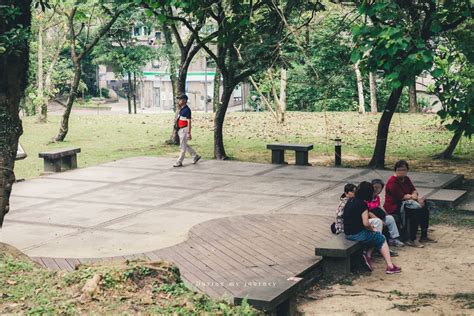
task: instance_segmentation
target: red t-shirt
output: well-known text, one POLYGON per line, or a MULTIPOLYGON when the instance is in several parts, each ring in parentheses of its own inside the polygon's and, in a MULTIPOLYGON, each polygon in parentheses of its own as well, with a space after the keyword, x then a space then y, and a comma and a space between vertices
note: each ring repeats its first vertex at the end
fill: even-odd
POLYGON ((392 175, 388 180, 385 189, 385 197, 384 208, 388 214, 393 214, 397 212, 401 202, 403 201, 403 196, 407 194, 412 194, 416 190, 412 182, 409 177, 405 177, 403 182, 399 181, 396 177, 392 175))

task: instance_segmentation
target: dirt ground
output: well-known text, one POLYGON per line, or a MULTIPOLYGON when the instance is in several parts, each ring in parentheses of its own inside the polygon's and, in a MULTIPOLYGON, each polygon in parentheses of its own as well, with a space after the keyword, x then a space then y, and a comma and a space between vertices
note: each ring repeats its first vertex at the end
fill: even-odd
POLYGON ((472 229, 436 225, 430 234, 432 238, 438 239, 438 243, 427 245, 422 249, 408 247, 396 248, 400 255, 392 260, 402 267, 402 273, 394 275, 385 275, 385 264, 382 258, 376 258, 374 265, 374 272, 358 276, 352 276, 335 284, 322 287, 317 286, 306 292, 298 301, 298 310, 305 315, 398 315, 412 313, 419 315, 474 315, 474 241, 472 229))

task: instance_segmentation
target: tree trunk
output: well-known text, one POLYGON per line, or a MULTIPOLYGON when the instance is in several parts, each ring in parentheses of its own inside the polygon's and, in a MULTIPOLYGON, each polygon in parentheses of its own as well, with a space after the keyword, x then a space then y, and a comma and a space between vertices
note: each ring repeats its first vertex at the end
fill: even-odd
POLYGON ((250 75, 249 80, 259 95, 261 99, 265 105, 268 111, 273 115, 277 122, 278 122, 278 117, 276 111, 272 108, 271 104, 256 83, 250 75))
POLYGON ((213 112, 216 113, 219 106, 220 100, 220 93, 221 77, 221 73, 219 69, 219 68, 216 67, 215 74, 213 90, 213 112))
MULTIPOLYGON (((8 53, 0 54, 0 69, 2 69, 2 74, 0 77, 0 228, 2 227, 5 215, 9 212, 10 206, 9 200, 13 184, 15 180, 15 176, 13 171, 18 144, 18 140, 22 133, 22 124, 19 115, 19 106, 27 84, 27 76, 29 61, 29 49, 28 45, 29 41, 28 37, 23 38, 19 37, 20 41, 15 47, 15 53, 8 53)), ((18 0, 14 1, 4 1, 3 4, 11 7, 15 7, 19 9, 19 14, 6 21, 5 19, 0 20, 0 34, 17 31, 21 27, 28 29, 31 24, 31 0, 18 0)))
POLYGON ((381 169, 385 168, 385 156, 389 129, 392 118, 398 104, 403 88, 403 83, 400 87, 392 91, 390 95, 381 118, 378 125, 376 143, 371 161, 369 163, 369 167, 381 169))
POLYGON ((378 112, 377 105, 376 86, 375 75, 373 72, 369 72, 369 77, 370 93, 371 109, 371 113, 375 114, 378 112))
MULTIPOLYGON (((436 159, 451 159, 453 156, 454 151, 456 148, 463 134, 463 128, 458 128, 460 129, 456 130, 447 148, 442 152, 434 157, 436 159)), ((461 119, 460 126, 466 126, 468 122, 469 112, 465 111, 465 115, 463 115, 461 119)))
POLYGON ((64 44, 64 38, 61 38, 59 41, 55 51, 52 57, 52 59, 45 77, 45 84, 44 88, 46 92, 48 95, 46 99, 45 114, 46 116, 47 114, 47 109, 50 98, 53 97, 52 91, 52 75, 58 60, 59 60, 59 56, 62 48, 64 44))
POLYGON ((75 34, 74 25, 74 20, 77 10, 77 6, 74 6, 70 13, 66 14, 68 29, 69 44, 71 52, 71 58, 74 69, 74 78, 69 93, 65 111, 63 116, 59 133, 55 138, 55 141, 64 141, 65 138, 68 132, 68 127, 69 117, 71 113, 73 104, 75 100, 77 91, 79 85, 82 72, 81 65, 82 60, 93 48, 99 41, 109 30, 118 17, 123 11, 117 11, 109 21, 107 24, 100 28, 98 33, 90 43, 85 45, 79 53, 76 50, 76 41, 79 34, 75 34))
POLYGON ((179 145, 179 139, 178 132, 175 122, 177 118, 179 111, 177 111, 177 98, 179 95, 178 83, 177 70, 177 63, 175 55, 173 49, 173 44, 171 31, 166 23, 162 23, 162 27, 165 39, 165 50, 168 60, 170 67, 170 78, 172 86, 173 100, 173 110, 175 113, 175 118, 172 125, 172 131, 169 139, 165 144, 172 145, 179 145))
POLYGON ((357 62, 354 66, 355 73, 356 75, 358 92, 359 102, 359 111, 358 109, 359 114, 365 114, 365 104, 364 97, 363 84, 363 80, 362 75, 359 68, 359 62, 357 62))
POLYGON ((38 54, 37 77, 37 90, 38 88, 37 95, 36 103, 37 109, 36 107, 37 122, 42 123, 46 123, 47 119, 47 114, 45 110, 46 106, 46 100, 44 96, 44 90, 43 67, 43 14, 41 11, 38 15, 38 54))
POLYGON ((281 123, 285 123, 286 105, 287 107, 286 100, 287 78, 287 70, 283 68, 281 70, 280 89, 280 95, 281 115, 281 123))
POLYGON ((409 112, 412 113, 416 113, 417 109, 417 105, 416 88, 416 82, 414 81, 413 83, 409 85, 409 112))
POLYGON ((177 67, 177 62, 173 48, 173 44, 172 35, 171 31, 166 23, 162 23, 162 28, 165 40, 165 52, 168 59, 169 64, 170 68, 170 78, 172 86, 173 98, 174 101, 173 106, 173 111, 176 112, 176 108, 178 93, 178 88, 177 67))
POLYGON ((79 85, 82 72, 80 61, 76 61, 74 67, 74 78, 72 83, 70 89, 68 97, 66 104, 66 108, 63 114, 60 129, 58 134, 55 138, 55 141, 59 142, 63 142, 68 132, 69 119, 76 96, 77 90, 79 85))
MULTIPOLYGON (((274 105, 275 112, 276 122, 279 123, 281 122, 281 118, 282 116, 281 111, 282 107, 280 103, 280 99, 277 93, 275 85, 275 81, 273 76, 273 72, 272 68, 269 68, 267 72, 269 76, 272 94, 274 102, 273 101, 274 105)), ((280 83, 281 85, 281 80, 280 83)))
POLYGON ((133 102, 134 114, 137 114, 136 96, 136 75, 137 74, 133 73, 133 102))
MULTIPOLYGON (((180 66, 179 76, 177 77, 176 82, 176 87, 177 91, 174 95, 174 104, 177 105, 178 101, 177 97, 180 95, 185 93, 185 89, 187 73, 187 69, 185 70, 182 69, 182 66, 180 66)), ((175 113, 174 118, 171 137, 170 138, 167 142, 167 144, 172 145, 179 145, 179 139, 177 126, 175 123, 178 118, 179 113, 180 112, 176 110, 176 106, 174 106, 175 113)))
POLYGON ((128 87, 127 96, 128 110, 128 114, 132 114, 132 83, 131 74, 129 71, 127 75, 128 77, 128 87))
POLYGON ((214 155, 215 159, 220 160, 225 160, 228 158, 225 152, 223 137, 223 129, 224 121, 229 102, 236 84, 228 84, 224 83, 224 87, 222 96, 221 101, 216 110, 214 122, 214 155))

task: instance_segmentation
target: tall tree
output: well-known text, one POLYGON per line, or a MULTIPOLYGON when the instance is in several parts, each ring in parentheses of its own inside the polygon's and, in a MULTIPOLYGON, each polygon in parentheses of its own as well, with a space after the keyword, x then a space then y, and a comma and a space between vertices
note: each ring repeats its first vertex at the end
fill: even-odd
MULTIPOLYGON (((30 61, 33 57, 38 63, 30 65, 30 73, 35 73, 35 78, 28 83, 30 84, 28 97, 32 100, 36 110, 37 122, 43 123, 47 122, 48 102, 55 95, 53 77, 59 57, 61 51, 64 45, 65 39, 64 24, 61 17, 52 9, 44 10, 38 6, 34 11, 32 23, 32 32, 36 32, 37 36, 32 38, 31 43, 36 49, 30 50, 30 61)), ((58 6, 59 2, 53 5, 58 6)))
POLYGON ((37 117, 37 121, 42 123, 46 122, 47 118, 47 106, 45 106, 44 97, 43 61, 43 39, 44 33, 43 35, 44 29, 43 12, 41 9, 37 16, 38 26, 38 34, 37 32, 38 40, 38 51, 37 55, 38 59, 37 70, 37 83, 38 93, 37 98, 40 102, 37 102, 37 111, 36 109, 37 117))
POLYGON ((19 106, 27 84, 29 49, 28 41, 29 35, 29 28, 31 24, 31 0, 4 0, 0 6, 0 69, 2 69, 2 74, 0 77, 0 228, 2 227, 5 215, 9 212, 10 206, 9 200, 13 184, 15 180, 14 169, 14 164, 18 146, 18 140, 22 133, 22 124, 19 115, 19 106))
POLYGON ((369 83, 370 95, 371 113, 372 113, 376 114, 378 111, 377 104, 376 87, 376 83, 375 76, 376 76, 374 72, 369 72, 369 83))
POLYGON ((416 87, 416 83, 414 80, 413 82, 409 84, 409 112, 412 113, 416 113, 417 107, 417 102, 416 87))
POLYGON ((261 100, 265 105, 267 110, 272 114, 275 119, 277 123, 283 123, 285 120, 286 109, 287 105, 286 101, 287 79, 287 70, 283 67, 281 67, 279 79, 277 80, 273 77, 274 69, 272 68, 267 69, 265 81, 260 78, 260 86, 250 75, 249 80, 252 84, 254 88, 257 92, 261 100), (272 103, 270 98, 265 95, 271 95, 273 101, 272 103), (277 86, 279 82, 279 90, 277 86))
MULTIPOLYGON (((188 14, 192 14, 198 18, 209 18, 209 23, 216 27, 216 31, 204 37, 190 20, 181 16, 165 16, 165 18, 181 21, 196 38, 196 42, 202 47, 215 62, 221 73, 223 81, 223 92, 215 114, 214 123, 214 155, 217 160, 228 159, 224 148, 223 131, 224 121, 229 102, 235 87, 246 78, 260 69, 265 69, 274 62, 279 43, 285 35, 283 20, 297 9, 305 9, 306 1, 291 0, 287 1, 221 1, 217 0, 209 1, 181 1, 177 3, 171 0, 161 2, 175 5, 175 9, 188 14), (209 45, 209 37, 217 37, 217 42, 214 46, 209 45)), ((156 1, 147 0, 148 5, 157 7, 156 1)))
POLYGON ((451 159, 455 150, 463 135, 470 139, 474 133, 474 55, 473 51, 474 35, 473 31, 474 23, 472 19, 459 27, 459 29, 453 32, 449 32, 446 37, 438 38, 435 61, 435 66, 431 72, 434 79, 434 84, 428 88, 437 96, 442 106, 442 110, 437 113, 448 129, 452 131, 453 135, 446 149, 434 157, 444 159, 451 159))
MULTIPOLYGON (((187 74, 192 61, 200 50, 202 46, 196 41, 199 34, 204 35, 199 42, 206 43, 211 41, 217 36, 217 32, 207 31, 203 27, 205 26, 206 16, 202 14, 194 14, 189 11, 178 18, 177 13, 184 13, 183 10, 178 11, 173 9, 170 2, 164 1, 160 3, 153 1, 143 1, 142 6, 151 11, 158 19, 161 23, 165 38, 170 66, 172 84, 176 84, 176 88, 173 87, 173 97, 174 103, 176 106, 178 96, 185 93, 187 74), (177 74, 172 72, 175 70, 176 60, 175 52, 173 43, 178 47, 179 63, 177 67, 177 74), (195 32, 191 32, 187 30, 181 21, 186 20, 189 24, 193 25, 195 32), (173 39, 171 38, 172 33, 173 39)), ((167 143, 172 144, 179 144, 179 139, 176 126, 173 122, 171 137, 167 143)), ((178 112, 175 105, 175 121, 177 118, 178 112)))
POLYGON ((412 83, 417 75, 423 71, 431 68, 433 61, 432 39, 442 33, 455 28, 473 14, 469 0, 447 1, 426 0, 406 1, 391 1, 387 0, 373 1, 363 0, 359 6, 359 11, 368 17, 372 23, 368 23, 353 30, 356 45, 352 57, 353 62, 362 59, 363 64, 370 71, 380 70, 384 72, 385 78, 390 82, 392 90, 378 125, 375 148, 369 167, 384 168, 388 134, 391 120, 399 102, 403 87, 412 83))
POLYGON ((359 114, 365 114, 365 107, 364 90, 363 77, 361 73, 359 65, 360 63, 358 60, 354 65, 355 75, 356 73, 357 86, 359 102, 358 110, 359 114))
POLYGON ((136 82, 136 78, 142 76, 142 70, 145 65, 158 57, 158 50, 148 45, 141 45, 136 43, 136 40, 131 31, 138 21, 143 22, 145 18, 141 10, 131 8, 121 15, 110 29, 103 41, 100 42, 92 54, 94 58, 95 63, 101 63, 111 66, 116 77, 122 77, 126 76, 128 83, 128 91, 127 95, 128 107, 128 113, 132 115, 132 110, 136 115, 136 82))
POLYGON ((221 76, 220 70, 217 68, 216 67, 215 73, 213 89, 213 113, 215 113, 216 112, 218 107, 219 107, 220 98, 221 76))
POLYGON ((108 1, 102 0, 98 0, 86 3, 82 0, 74 0, 70 5, 62 8, 57 8, 59 14, 64 15, 67 25, 68 40, 70 49, 71 59, 74 70, 74 77, 71 84, 66 103, 66 108, 63 114, 60 129, 54 141, 64 141, 69 129, 69 119, 77 93, 82 73, 82 62, 90 53, 100 40, 110 29, 120 15, 130 5, 120 5, 124 1, 116 0, 112 2, 111 7, 107 7, 108 1), (94 30, 94 22, 102 20, 96 15, 101 13, 108 16, 108 21, 100 25, 99 30, 94 30), (83 30, 85 32, 83 40, 79 40, 83 30), (100 8, 97 13, 96 7, 100 8))

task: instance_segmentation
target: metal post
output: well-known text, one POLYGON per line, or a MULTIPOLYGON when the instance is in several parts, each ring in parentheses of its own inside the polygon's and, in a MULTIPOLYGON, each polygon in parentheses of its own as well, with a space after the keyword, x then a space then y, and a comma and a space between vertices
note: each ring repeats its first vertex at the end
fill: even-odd
POLYGON ((335 166, 337 167, 341 166, 342 162, 341 150, 342 146, 342 142, 341 138, 336 138, 335 140, 334 138, 335 144, 335 166))

